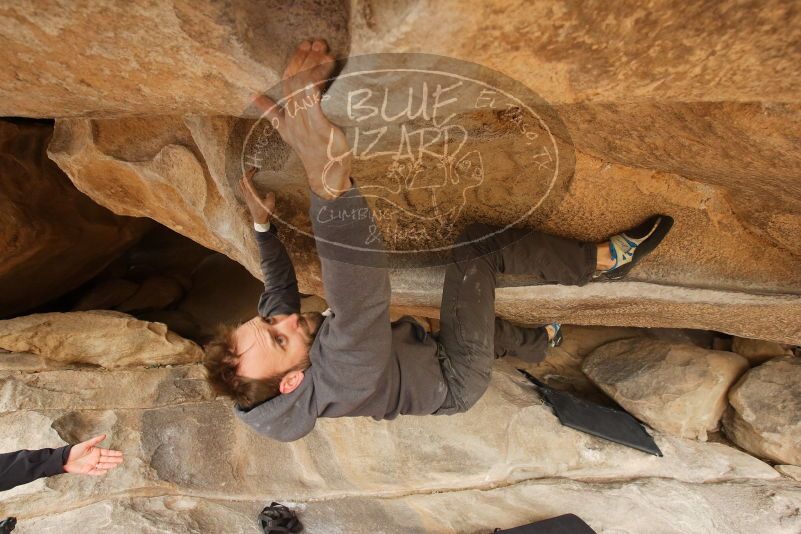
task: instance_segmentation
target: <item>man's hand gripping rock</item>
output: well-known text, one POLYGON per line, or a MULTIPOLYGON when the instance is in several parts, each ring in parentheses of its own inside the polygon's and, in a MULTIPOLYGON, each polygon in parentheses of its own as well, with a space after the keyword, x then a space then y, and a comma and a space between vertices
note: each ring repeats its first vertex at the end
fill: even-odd
POLYGON ((300 42, 283 74, 282 88, 284 95, 281 107, 266 96, 258 96, 255 103, 266 115, 286 143, 292 147, 303 164, 311 190, 321 198, 330 199, 335 198, 352 187, 350 178, 352 153, 342 130, 328 120, 321 107, 322 91, 335 67, 334 58, 328 54, 328 44, 323 40, 300 42))

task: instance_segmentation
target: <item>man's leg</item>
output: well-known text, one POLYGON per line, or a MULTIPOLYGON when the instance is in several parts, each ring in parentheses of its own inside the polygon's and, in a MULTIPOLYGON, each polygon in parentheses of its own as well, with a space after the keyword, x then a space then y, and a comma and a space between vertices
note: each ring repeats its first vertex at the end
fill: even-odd
POLYGON ((544 326, 536 327, 527 327, 515 325, 503 319, 496 317, 494 333, 494 354, 496 358, 508 356, 514 356, 531 363, 535 363, 544 359, 549 340, 549 336, 544 326))
POLYGON ((488 385, 494 358, 495 312, 494 308, 496 279, 498 273, 535 275, 542 282, 572 285, 583 285, 590 281, 596 269, 597 246, 527 230, 512 230, 490 235, 499 229, 481 224, 469 226, 457 242, 453 252, 453 262, 447 265, 441 308, 440 342, 444 350, 440 359, 449 390, 443 405, 436 414, 450 414, 466 411, 482 396, 488 385))

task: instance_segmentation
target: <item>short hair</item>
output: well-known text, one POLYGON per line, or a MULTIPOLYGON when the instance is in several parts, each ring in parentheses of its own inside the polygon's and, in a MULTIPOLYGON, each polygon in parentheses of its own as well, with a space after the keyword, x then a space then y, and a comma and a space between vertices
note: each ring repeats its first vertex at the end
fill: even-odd
MULTIPOLYGON (((249 409, 280 394, 280 383, 285 373, 262 379, 254 379, 236 375, 240 357, 235 353, 235 346, 233 338, 234 333, 239 326, 221 325, 216 328, 216 332, 212 339, 204 346, 205 357, 203 362, 207 372, 207 376, 216 393, 232 398, 241 408, 249 409)), ((306 361, 287 371, 304 370, 311 365, 307 355, 306 361)))

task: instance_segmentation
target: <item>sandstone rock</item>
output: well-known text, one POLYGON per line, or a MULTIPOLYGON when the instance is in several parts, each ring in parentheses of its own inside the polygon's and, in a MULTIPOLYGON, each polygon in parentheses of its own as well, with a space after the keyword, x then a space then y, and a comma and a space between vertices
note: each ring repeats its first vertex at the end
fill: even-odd
POLYGON ((169 276, 155 274, 146 278, 138 288, 137 292, 116 307, 117 310, 127 313, 146 311, 159 310, 167 308, 174 303, 181 299, 183 295, 183 287, 177 280, 169 276))
POLYGON ((774 467, 776 470, 784 475, 797 481, 801 482, 801 467, 792 465, 778 465, 774 467))
POLYGON ((120 217, 99 206, 75 189, 60 169, 46 157, 45 150, 51 136, 51 126, 41 124, 0 121, 0 255, 4 259, 0 265, 0 318, 9 317, 42 304, 75 288, 88 280, 135 241, 151 225, 146 221, 120 217))
POLYGON ((57 369, 72 367, 70 363, 65 363, 50 359, 36 354, 0 351, 0 371, 18 371, 37 372, 46 370, 57 369))
POLYGON ((123 313, 108 311, 89 311, 83 312, 34 314, 0 322, 0 347, 10 351, 28 352, 66 363, 85 363, 111 368, 134 366, 176 364, 197 361, 202 358, 202 351, 197 345, 170 332, 163 324, 143 322, 123 313))
POLYGON ((205 333, 204 329, 199 325, 197 321, 190 313, 180 310, 158 310, 154 311, 138 313, 137 318, 143 321, 161 323, 165 324, 170 331, 175 333, 182 337, 201 343, 205 333))
POLYGON ((134 295, 140 287, 134 282, 128 280, 117 278, 98 281, 91 289, 80 298, 73 307, 73 311, 84 311, 102 309, 113 309, 134 295))
POLYGON ((22 410, 79 410, 138 409, 144 406, 152 408, 212 400, 214 395, 200 366, 180 366, 173 368, 165 368, 106 371, 102 370, 51 370, 34 373, 20 372, 0 372, 0 413, 22 410))
POLYGON ((60 123, 49 146, 49 155, 71 178, 78 189, 116 213, 150 217, 178 233, 186 235, 207 248, 222 252, 243 264, 254 274, 258 273, 257 250, 251 236, 252 230, 243 210, 228 198, 232 195, 230 183, 222 189, 206 183, 206 170, 199 150, 181 119, 176 117, 163 117, 156 119, 135 119, 98 121, 78 120, 60 123))
POLYGON ((135 10, 109 1, 79 8, 44 3, 2 7, 0 29, 4 42, 2 58, 8 69, 0 82, 2 100, 9 99, 0 109, 0 115, 45 116, 127 115, 188 113, 235 115, 244 109, 253 94, 279 81, 286 57, 298 41, 311 35, 325 37, 340 53, 347 54, 347 7, 344 3, 305 0, 293 4, 291 9, 280 2, 217 4, 213 2, 169 2, 157 5, 139 5, 135 10), (108 34, 98 34, 97 27, 106 27, 108 34), (38 90, 29 91, 32 83, 38 90))
POLYGON ((737 337, 733 337, 732 351, 737 353, 749 360, 752 365, 758 365, 774 357, 781 356, 793 356, 792 350, 779 343, 767 341, 737 337))
POLYGON ((723 1, 713 7, 679 7, 665 1, 646 6, 631 2, 587 7, 563 2, 533 7, 524 2, 499 5, 477 2, 414 0, 399 3, 302 1, 289 7, 278 2, 218 4, 206 1, 186 4, 178 0, 131 10, 109 2, 71 8, 43 3, 5 6, 0 32, 6 44, 2 56, 8 72, 0 81, 0 114, 30 116, 98 116, 186 114, 235 115, 246 107, 248 96, 277 82, 286 57, 296 42, 313 34, 328 39, 336 55, 418 51, 445 55, 491 66, 532 87, 551 102, 798 102, 798 81, 792 74, 799 63, 799 52, 791 46, 792 29, 798 27, 798 15, 786 4, 775 0, 753 8, 723 1), (592 24, 598 20, 627 32, 610 32, 592 24), (96 27, 108 27, 109 35, 97 35, 96 27))
POLYGON ((717 430, 720 418, 725 410, 728 389, 747 368, 747 360, 735 354, 704 349, 690 345, 673 345, 662 340, 626 339, 601 346, 584 360, 581 370, 626 410, 655 429, 672 435, 705 441, 708 432, 717 430))
POLYGON ((377 534, 449 532, 490 532, 496 528, 509 528, 567 513, 579 514, 596 532, 613 532, 621 534, 640 534, 645 524, 659 533, 672 534, 699 532, 714 534, 747 534, 753 532, 769 532, 777 534, 795 534, 801 523, 791 504, 801 498, 801 490, 796 486, 786 484, 769 488, 749 485, 712 483, 693 485, 664 480, 620 481, 613 484, 557 480, 532 481, 496 488, 483 488, 393 496, 348 496, 309 502, 284 500, 279 492, 264 500, 226 500, 218 498, 180 495, 122 498, 91 504, 43 517, 21 518, 16 529, 22 533, 46 532, 59 529, 96 531, 188 534, 198 532, 224 532, 259 533, 256 518, 261 509, 275 497, 297 512, 307 532, 368 532, 377 534))
POLYGON ((218 324, 236 324, 253 318, 257 313, 259 298, 264 289, 263 283, 251 275, 245 268, 221 254, 213 254, 203 260, 192 273, 192 288, 180 304, 179 309, 192 317, 198 326, 200 336, 207 336, 213 334, 218 324))
POLYGON ((793 357, 783 357, 773 359, 747 372, 729 392, 729 407, 723 420, 725 432, 737 445, 758 456, 770 459, 777 462, 801 466, 801 359, 793 357))
POLYGON ((22 394, 21 400, 7 399, 6 409, 18 407, 17 411, 0 413, 1 445, 8 451, 33 441, 55 446, 100 433, 109 434, 107 446, 125 451, 126 465, 98 480, 81 477, 55 477, 10 495, 0 503, 0 515, 36 516, 107 501, 110 495, 131 496, 154 494, 225 496, 227 500, 328 500, 340 496, 402 495, 510 485, 531 479, 638 479, 665 478, 694 487, 747 478, 754 486, 773 485, 782 478, 772 467, 736 449, 715 443, 701 443, 657 434, 656 439, 665 456, 658 458, 563 427, 535 393, 518 379, 514 368, 502 362, 496 369, 490 390, 470 413, 449 417, 401 417, 394 421, 377 422, 367 418, 320 419, 314 432, 298 442, 283 444, 260 437, 237 420, 227 402, 207 399, 208 392, 196 374, 197 366, 123 371, 92 371, 68 379, 88 393, 66 387, 64 371, 47 372, 40 380, 17 373, 8 374, 4 386, 22 394), (107 384, 115 379, 117 398, 102 387, 93 392, 90 386, 107 384))
MULTIPOLYGON (((540 323, 562 318, 562 322, 630 326, 703 328, 784 342, 801 342, 800 297, 792 294, 801 282, 801 259, 757 237, 727 207, 724 189, 702 186, 676 175, 615 166, 578 154, 576 173, 565 196, 540 216, 542 230, 579 239, 598 240, 630 226, 657 210, 671 212, 678 222, 667 241, 633 273, 633 279, 654 282, 660 286, 638 286, 637 292, 619 284, 592 284, 584 288, 516 288, 518 297, 508 301, 507 293, 498 291, 498 312, 507 317, 533 323, 532 310, 538 310, 540 323), (563 300, 564 308, 542 307, 538 293, 563 300), (619 306, 621 296, 637 308, 619 306), (742 254, 757 259, 753 262, 738 261, 742 254), (747 293, 759 290, 773 291, 771 295, 747 293)), ((147 215, 242 264, 255 276, 260 276, 255 246, 243 209, 232 184, 236 176, 224 167, 225 127, 231 120, 193 119, 184 121, 135 119, 94 121, 84 120, 59 121, 50 153, 84 192, 120 213, 147 215), (150 144, 144 147, 127 142, 136 132, 149 132, 150 144), (165 161, 158 148, 187 156, 165 161), (203 164, 208 165, 209 184, 201 180, 203 164), (108 188, 109 175, 114 175, 115 188, 108 188)), ((261 188, 278 190, 281 236, 295 260, 302 292, 322 294, 318 261, 312 240, 288 227, 308 231, 308 197, 296 158, 289 157, 282 172, 265 171, 256 176, 261 188)), ((393 305, 433 308, 439 307, 441 270, 397 269, 393 277, 393 305)), ((479 196, 471 197, 465 212, 472 219, 507 224, 529 204, 526 195, 509 195, 508 184, 498 182, 479 196)))

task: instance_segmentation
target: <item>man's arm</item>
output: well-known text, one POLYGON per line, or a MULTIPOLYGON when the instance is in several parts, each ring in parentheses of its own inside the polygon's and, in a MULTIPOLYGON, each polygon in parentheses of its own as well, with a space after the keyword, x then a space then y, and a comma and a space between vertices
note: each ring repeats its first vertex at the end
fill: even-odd
POLYGON ((383 242, 377 232, 371 210, 355 185, 337 198, 326 200, 312 193, 310 213, 321 263, 324 288, 327 302, 333 313, 328 321, 329 327, 323 342, 337 353, 338 361, 358 370, 357 380, 352 381, 350 387, 355 390, 362 386, 371 392, 391 361, 391 330, 389 314, 390 284, 383 242))
POLYGON ((98 446, 107 436, 100 435, 74 445, 69 445, 56 449, 25 450, 10 453, 0 454, 0 491, 8 490, 16 486, 30 482, 42 477, 46 477, 65 473, 84 474, 94 476, 100 476, 113 469, 123 462, 123 455, 121 451, 102 448, 98 446))
POLYGON ((278 237, 276 228, 272 224, 268 231, 254 231, 256 241, 259 249, 261 270, 264 278, 264 290, 259 300, 258 309, 260 316, 268 317, 273 315, 300 313, 300 296, 294 268, 288 253, 278 237))
POLYGON ((48 448, 36 450, 24 450, 8 453, 0 454, 0 491, 8 490, 19 485, 25 484, 41 478, 64 473, 64 466, 68 458, 70 446, 65 446, 57 449, 48 448))
POLYGON ((264 290, 259 300, 258 309, 260 316, 267 317, 273 315, 299 313, 300 309, 300 296, 293 264, 284 246, 277 236, 277 229, 269 222, 275 206, 275 194, 270 192, 263 196, 257 192, 252 179, 257 169, 251 168, 244 175, 241 182, 242 192, 254 223, 254 235, 259 249, 261 269, 264 281, 264 290))
POLYGON ((385 269, 386 257, 380 237, 375 231, 374 220, 367 204, 351 180, 352 152, 342 130, 328 120, 321 107, 323 88, 335 65, 324 40, 302 41, 283 74, 283 87, 286 101, 283 109, 265 95, 255 102, 262 108, 283 139, 291 146, 303 164, 312 194, 310 213, 322 266, 323 283, 327 301, 334 315, 326 321, 320 342, 335 351, 337 361, 328 369, 349 369, 340 375, 349 392, 358 398, 374 390, 389 363, 391 355, 391 331, 388 309, 390 294, 389 277, 385 269))

